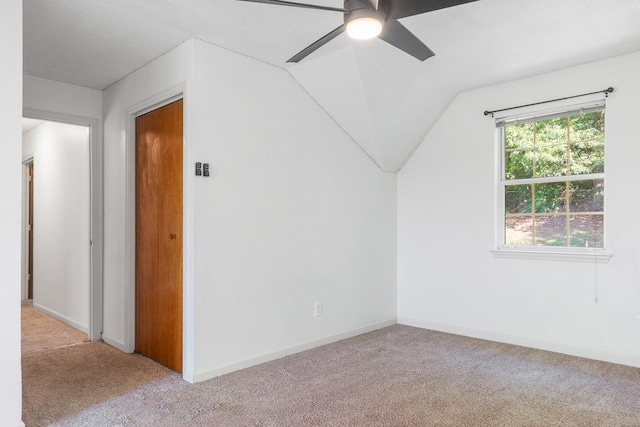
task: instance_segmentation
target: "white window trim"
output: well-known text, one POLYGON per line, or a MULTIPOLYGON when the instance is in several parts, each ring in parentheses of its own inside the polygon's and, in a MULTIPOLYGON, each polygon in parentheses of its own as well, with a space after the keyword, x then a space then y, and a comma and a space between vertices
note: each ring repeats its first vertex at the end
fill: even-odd
MULTIPOLYGON (((490 251, 495 258, 510 259, 519 259, 553 261, 564 261, 598 263, 608 263, 614 254, 607 248, 607 223, 606 218, 607 200, 605 196, 604 248, 557 247, 533 246, 513 246, 504 244, 505 238, 504 222, 505 218, 504 193, 506 185, 504 178, 504 127, 495 127, 495 179, 496 191, 495 195, 496 205, 495 225, 496 229, 495 236, 496 240, 494 249, 490 251)), ((538 116, 543 116, 546 112, 523 110, 513 116, 496 118, 496 122, 510 120, 517 116, 525 117, 538 116)), ((577 106, 568 104, 557 106, 552 111, 557 111, 564 108, 568 111, 573 110, 577 106)), ((595 176, 600 179, 605 179, 605 173, 581 176, 582 179, 591 179, 595 176)), ((533 181, 558 181, 558 176, 548 178, 537 178, 530 180, 533 181)), ((583 105, 587 105, 604 101, 604 98, 598 98, 583 105)), ((607 145, 607 134, 605 130, 605 154, 607 145)), ((562 177, 561 181, 567 181, 566 177, 562 177)))
POLYGON ((528 247, 516 246, 512 247, 504 246, 491 252, 495 258, 511 259, 544 260, 547 261, 565 261, 595 263, 608 263, 613 254, 605 249, 599 249, 590 251, 562 251, 559 249, 574 249, 572 248, 552 248, 542 247, 534 249, 528 247))

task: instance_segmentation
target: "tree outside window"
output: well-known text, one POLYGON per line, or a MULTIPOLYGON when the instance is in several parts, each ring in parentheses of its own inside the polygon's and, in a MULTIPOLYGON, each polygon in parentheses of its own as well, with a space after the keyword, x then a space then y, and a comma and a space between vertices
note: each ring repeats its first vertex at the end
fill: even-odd
POLYGON ((517 124, 508 124, 503 127, 503 171, 501 183, 504 197, 504 245, 511 246, 585 247, 594 248, 604 248, 604 130, 605 114, 603 105, 600 110, 582 114, 578 112, 562 117, 555 117, 544 120, 533 120, 517 124))

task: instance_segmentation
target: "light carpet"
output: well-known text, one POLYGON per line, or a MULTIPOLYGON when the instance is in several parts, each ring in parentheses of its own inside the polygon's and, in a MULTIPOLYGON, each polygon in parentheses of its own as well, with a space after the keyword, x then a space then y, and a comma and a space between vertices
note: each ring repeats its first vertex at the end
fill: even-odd
POLYGON ((401 426, 640 426, 640 369, 409 327, 397 325, 377 331, 294 355, 193 385, 184 382, 179 375, 141 356, 122 353, 101 342, 56 348, 23 356, 24 418, 27 426, 401 426))
POLYGON ((24 300, 22 303, 22 329, 27 332, 22 334, 22 354, 27 354, 48 349, 85 342, 89 340, 87 334, 73 328, 34 309, 32 300, 24 300))

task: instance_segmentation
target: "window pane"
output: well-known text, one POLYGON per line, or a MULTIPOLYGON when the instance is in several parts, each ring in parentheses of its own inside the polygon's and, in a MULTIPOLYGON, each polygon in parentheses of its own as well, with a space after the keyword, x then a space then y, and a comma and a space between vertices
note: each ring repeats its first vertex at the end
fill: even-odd
POLYGON ((505 147, 506 149, 521 148, 532 148, 534 139, 534 122, 517 125, 504 127, 505 147))
POLYGON ((511 185, 505 187, 505 211, 507 214, 516 213, 531 213, 532 203, 532 192, 531 185, 511 185))
POLYGON ((559 145, 548 145, 536 146, 535 177, 542 177, 563 176, 568 174, 568 164, 567 160, 568 156, 566 143, 559 145))
POLYGON ((540 246, 567 246, 567 237, 566 216, 542 216, 534 218, 535 224, 535 245, 540 246))
POLYGON ((505 154, 505 179, 507 180, 531 178, 533 175, 533 150, 519 150, 515 151, 507 151, 505 154))
POLYGON ((536 145, 557 144, 567 140, 567 117, 536 122, 536 145))
POLYGON ((570 246, 575 247, 585 247, 604 248, 604 238, 603 215, 576 215, 570 217, 570 246))
POLYGON ((577 142, 571 144, 571 157, 570 174, 575 175, 597 173, 604 173, 604 140, 595 140, 597 141, 585 142, 577 142))
POLYGON ((572 141, 581 141, 597 139, 604 139, 604 111, 596 112, 573 116, 571 118, 571 130, 570 132, 572 141))
POLYGON ((532 223, 532 216, 519 216, 515 217, 507 217, 505 223, 505 245, 522 245, 531 246, 533 242, 532 223))
POLYGON ((562 182, 558 183, 534 184, 535 192, 535 211, 541 213, 564 212, 566 209, 566 182, 562 182))
POLYGON ((570 182, 570 212, 604 212, 604 180, 586 180, 584 181, 574 181, 570 182))
POLYGON ((504 240, 506 245, 520 246, 603 247, 604 189, 604 179, 571 181, 578 176, 604 174, 604 112, 595 112, 504 127, 502 131, 503 138, 504 179, 504 240))

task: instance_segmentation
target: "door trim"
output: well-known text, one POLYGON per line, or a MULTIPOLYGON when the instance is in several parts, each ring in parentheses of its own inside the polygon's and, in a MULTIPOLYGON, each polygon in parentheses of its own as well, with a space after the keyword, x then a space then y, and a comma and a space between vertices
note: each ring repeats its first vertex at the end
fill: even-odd
POLYGON ((90 196, 90 251, 89 315, 89 338, 92 342, 102 339, 103 319, 103 243, 104 227, 103 218, 104 214, 103 205, 103 153, 101 119, 72 115, 24 107, 22 117, 83 126, 89 127, 89 142, 90 196))
POLYGON ((29 231, 25 227, 29 222, 31 200, 29 200, 30 192, 28 178, 28 166, 34 164, 35 153, 31 152, 23 155, 22 164, 22 212, 21 235, 22 246, 21 263, 21 299, 24 300, 29 298, 29 286, 27 276, 29 273, 29 267, 28 263, 31 258, 29 252, 30 247, 32 242, 29 242, 29 231))
POLYGON ((125 325, 123 350, 127 352, 134 352, 135 348, 135 208, 135 152, 136 136, 135 119, 139 116, 169 104, 180 99, 183 99, 183 240, 183 364, 182 371, 183 379, 193 383, 194 361, 194 284, 193 273, 194 269, 193 252, 194 239, 193 222, 193 176, 189 173, 192 169, 189 165, 193 163, 189 148, 188 138, 189 132, 189 118, 188 84, 184 82, 147 99, 126 109, 126 193, 125 208, 126 212, 125 227, 126 238, 125 259, 125 303, 124 321, 125 325))

